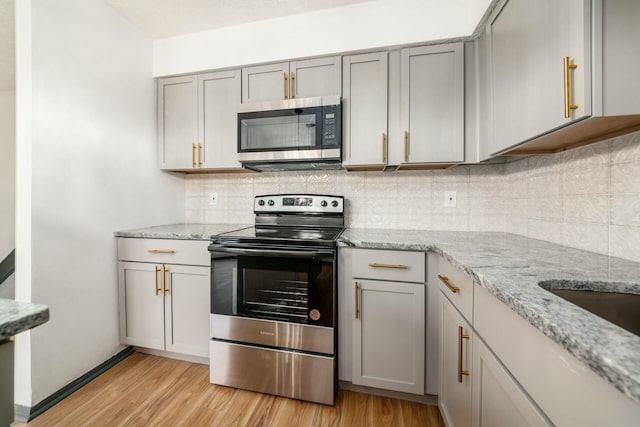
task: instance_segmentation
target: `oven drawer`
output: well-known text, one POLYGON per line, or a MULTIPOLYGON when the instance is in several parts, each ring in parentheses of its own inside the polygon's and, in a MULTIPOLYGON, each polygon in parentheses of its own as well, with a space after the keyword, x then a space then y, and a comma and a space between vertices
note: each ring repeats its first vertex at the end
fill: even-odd
POLYGON ((354 249, 352 252, 352 276, 356 278, 373 279, 377 280, 425 283, 425 252, 398 251, 367 249, 354 249))
POLYGON ((212 340, 210 344, 210 383, 244 389, 330 405, 334 405, 334 393, 335 361, 334 357, 319 356, 280 350, 270 349, 212 340))
POLYGON ((210 330, 212 338, 251 343, 251 344, 262 345, 327 354, 334 354, 334 329, 329 327, 323 327, 252 318, 247 318, 213 314, 210 317, 210 330))
POLYGON ((131 261, 157 263, 194 265, 209 266, 211 261, 210 254, 208 250, 209 241, 191 240, 155 239, 123 238, 117 238, 118 252, 118 259, 121 261, 131 261))
POLYGON ((469 323, 472 323, 473 299, 473 279, 461 270, 453 265, 443 257, 439 257, 438 266, 438 271, 439 287, 441 291, 463 315, 469 323))

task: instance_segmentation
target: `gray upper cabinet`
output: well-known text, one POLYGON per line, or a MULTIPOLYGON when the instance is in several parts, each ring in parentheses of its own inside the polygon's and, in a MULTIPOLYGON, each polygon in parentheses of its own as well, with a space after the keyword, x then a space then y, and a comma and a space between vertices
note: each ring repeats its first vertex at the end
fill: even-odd
POLYGON ((291 62, 289 66, 290 91, 289 98, 297 98, 321 96, 334 95, 341 95, 341 56, 329 57, 291 62))
POLYGON ((234 70, 197 75, 159 79, 158 84, 158 138, 160 162, 161 169, 187 172, 205 169, 240 169, 241 165, 237 161, 236 110, 241 100, 240 70, 234 70))
POLYGON ((242 102, 247 103, 267 101, 272 101, 305 97, 333 95, 341 95, 341 56, 336 56, 323 58, 248 67, 242 69, 242 102))
POLYGON ((570 0, 565 1, 543 0, 533 2, 528 0, 509 0, 491 17, 486 30, 487 34, 492 108, 491 116, 493 137, 487 140, 487 152, 493 154, 533 137, 589 116, 591 111, 590 74, 590 1, 570 0))
POLYGON ((288 79, 289 63, 281 63, 242 68, 242 103, 247 103, 288 99, 289 87, 288 79))
POLYGON ((196 167, 198 105, 197 101, 198 89, 197 76, 185 76, 168 78, 158 80, 158 127, 159 161, 161 169, 185 169, 196 167))
POLYGON ((394 143, 393 148, 402 150, 401 165, 432 163, 440 164, 464 162, 464 43, 456 43, 403 49, 401 53, 400 90, 400 121, 403 129, 400 144, 394 143))
POLYGON ((202 163, 201 167, 211 169, 228 169, 241 168, 241 164, 237 160, 237 119, 236 110, 241 101, 241 70, 233 70, 198 75, 199 115, 198 138, 202 146, 201 159, 202 163))
POLYGON ((343 165, 347 168, 359 169, 370 166, 377 166, 384 167, 387 162, 387 150, 388 100, 387 92, 388 82, 388 52, 374 53, 343 57, 343 81, 344 85, 343 102, 343 165))

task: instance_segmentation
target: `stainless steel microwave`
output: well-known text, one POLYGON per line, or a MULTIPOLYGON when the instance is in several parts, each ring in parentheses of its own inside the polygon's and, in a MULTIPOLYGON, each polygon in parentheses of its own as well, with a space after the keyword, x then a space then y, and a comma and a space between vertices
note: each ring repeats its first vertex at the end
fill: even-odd
POLYGON ((341 102, 339 96, 326 96, 324 97, 303 98, 241 105, 238 110, 238 159, 246 168, 261 171, 341 169, 341 156, 341 102))

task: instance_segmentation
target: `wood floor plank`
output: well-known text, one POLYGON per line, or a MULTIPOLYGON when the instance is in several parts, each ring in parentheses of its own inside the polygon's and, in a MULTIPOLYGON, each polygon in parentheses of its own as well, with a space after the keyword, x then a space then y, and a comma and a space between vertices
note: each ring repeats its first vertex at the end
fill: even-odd
POLYGON ((302 427, 328 427, 391 426, 440 427, 444 426, 438 407, 417 403, 343 390, 339 390, 334 407, 210 384, 208 366, 143 354, 137 352, 103 374, 28 424, 27 427, 52 426, 173 426, 302 427))

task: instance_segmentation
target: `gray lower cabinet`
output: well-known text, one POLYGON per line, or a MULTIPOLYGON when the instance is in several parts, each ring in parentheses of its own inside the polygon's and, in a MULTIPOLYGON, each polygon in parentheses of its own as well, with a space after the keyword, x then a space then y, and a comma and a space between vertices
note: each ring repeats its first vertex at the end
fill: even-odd
POLYGON ((290 62, 286 62, 242 68, 242 103, 246 103, 283 100, 297 98, 334 95, 341 95, 341 56, 333 56, 329 57, 290 62))
POLYGON ((354 288, 356 296, 355 312, 352 318, 353 354, 353 384, 361 385, 422 395, 424 391, 425 285, 421 284, 370 280, 354 280, 354 288))
POLYGON ((444 295, 440 293, 440 377, 439 404, 443 418, 448 426, 455 427, 470 427, 472 416, 472 379, 469 374, 471 369, 472 346, 470 341, 474 338, 471 332, 471 326, 444 295))
POLYGON ((402 143, 393 145, 393 150, 400 150, 401 165, 432 163, 459 163, 464 161, 464 43, 456 43, 403 49, 401 53, 400 90, 400 119, 402 127, 402 143))
POLYGON ((382 168, 387 164, 388 136, 388 52, 379 52, 367 54, 347 56, 343 57, 343 164, 347 169, 356 168, 378 166, 382 168))
POLYGON ((120 338, 122 343, 139 347, 204 358, 208 357, 210 298, 210 268, 206 241, 188 241, 153 239, 122 239, 118 239, 119 303, 120 338))
POLYGON ((241 165, 237 162, 236 117, 236 109, 241 100, 241 89, 240 70, 232 70, 197 75, 158 79, 158 127, 159 161, 161 169, 169 170, 194 171, 205 169, 240 169, 241 165))

